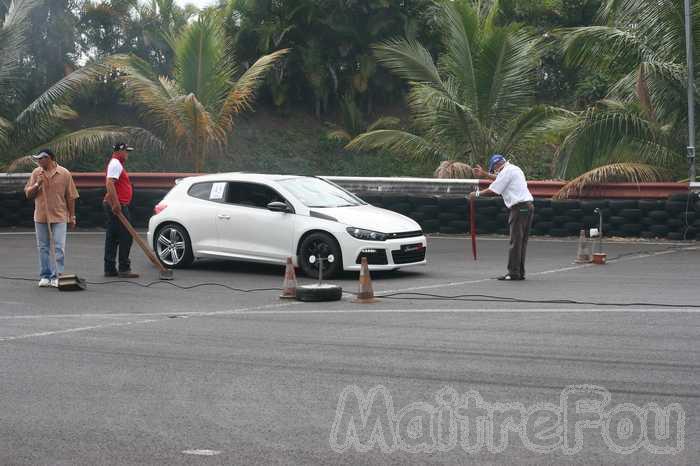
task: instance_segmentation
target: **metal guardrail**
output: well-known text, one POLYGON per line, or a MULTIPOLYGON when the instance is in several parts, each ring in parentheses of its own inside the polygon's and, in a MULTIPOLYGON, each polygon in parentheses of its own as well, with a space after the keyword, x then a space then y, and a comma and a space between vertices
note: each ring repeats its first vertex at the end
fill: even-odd
MULTIPOLYGON (((477 183, 483 189, 491 183, 487 180, 463 179, 449 179, 394 177, 353 177, 329 176, 325 178, 351 191, 359 193, 392 193, 410 195, 461 195, 471 192, 477 183)), ((586 190, 579 197, 590 198, 625 199, 664 199, 673 194, 683 194, 688 192, 689 184, 683 183, 664 182, 660 183, 609 183, 586 190)), ((136 173, 130 173, 130 178, 136 189, 170 189, 179 178, 199 175, 192 173, 136 173)), ((530 181, 527 185, 535 198, 552 198, 564 185, 562 181, 530 181)), ((10 174, 0 173, 0 192, 21 191, 29 177, 28 173, 14 173, 10 174)), ((91 173, 72 173, 78 189, 104 188, 104 173, 95 172, 91 173)), ((692 183, 689 189, 700 193, 700 183, 692 183)))
POLYGON ((471 192, 479 185, 483 183, 488 184, 485 180, 473 179, 444 179, 397 177, 358 177, 324 176, 323 178, 339 185, 352 192, 371 193, 424 194, 466 194, 471 192))

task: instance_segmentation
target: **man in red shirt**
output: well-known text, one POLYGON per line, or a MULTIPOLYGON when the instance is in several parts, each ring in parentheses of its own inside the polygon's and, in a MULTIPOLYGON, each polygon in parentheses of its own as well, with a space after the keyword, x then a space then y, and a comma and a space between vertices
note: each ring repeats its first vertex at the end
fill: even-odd
POLYGON ((137 278, 139 275, 132 272, 129 256, 133 239, 126 228, 122 224, 116 215, 120 212, 131 222, 129 207, 133 196, 133 188, 130 182, 125 166, 129 153, 133 148, 124 143, 117 143, 114 147, 111 159, 107 167, 106 180, 106 187, 107 191, 104 202, 104 209, 106 217, 106 230, 104 264, 105 277, 137 278), (118 270, 117 267, 117 254, 118 256, 118 270))

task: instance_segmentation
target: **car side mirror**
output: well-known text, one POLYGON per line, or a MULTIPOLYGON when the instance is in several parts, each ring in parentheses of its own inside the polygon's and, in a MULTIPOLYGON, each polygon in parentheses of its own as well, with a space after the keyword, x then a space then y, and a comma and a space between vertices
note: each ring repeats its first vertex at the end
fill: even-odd
POLYGON ((282 212, 286 213, 290 212, 289 206, 287 204, 283 202, 275 201, 276 202, 272 202, 267 205, 267 209, 274 212, 282 212))

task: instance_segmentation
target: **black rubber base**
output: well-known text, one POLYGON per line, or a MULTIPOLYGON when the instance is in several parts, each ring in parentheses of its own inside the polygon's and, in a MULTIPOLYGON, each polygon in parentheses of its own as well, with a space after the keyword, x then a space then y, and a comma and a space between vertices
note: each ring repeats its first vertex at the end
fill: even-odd
POLYGON ((310 285, 300 286, 296 288, 296 296, 299 301, 308 302, 322 302, 339 301, 342 297, 342 288, 334 285, 325 284, 323 285, 310 285))

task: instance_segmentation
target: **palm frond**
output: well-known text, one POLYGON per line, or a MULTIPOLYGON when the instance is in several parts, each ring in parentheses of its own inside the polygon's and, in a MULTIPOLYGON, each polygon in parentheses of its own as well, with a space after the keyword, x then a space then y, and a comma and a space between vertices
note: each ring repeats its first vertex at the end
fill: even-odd
POLYGON ((497 149, 500 153, 509 154, 518 146, 534 141, 542 140, 542 138, 549 134, 558 132, 563 124, 567 123, 569 127, 577 117, 575 113, 564 109, 543 105, 537 105, 523 111, 510 121, 499 139, 499 143, 497 149))
POLYGON ((586 27, 561 29, 556 32, 563 34, 562 46, 565 52, 565 61, 570 65, 584 65, 592 67, 607 66, 607 61, 603 61, 600 57, 611 57, 611 60, 629 63, 636 63, 641 59, 643 53, 653 53, 646 46, 643 40, 633 32, 610 26, 588 26, 586 27))
POLYGON ((479 105, 477 87, 478 83, 475 65, 475 53, 479 53, 475 37, 479 30, 479 23, 478 12, 469 4, 463 2, 458 4, 443 3, 441 14, 446 24, 445 43, 447 51, 442 59, 441 66, 446 72, 455 77, 460 87, 460 95, 463 102, 472 107, 474 111, 479 111, 479 105))
MULTIPOLYGON (((52 140, 33 147, 29 154, 35 153, 42 147, 49 147, 56 155, 58 161, 65 162, 88 156, 93 157, 109 153, 111 146, 121 140, 128 140, 137 148, 158 153, 163 150, 163 142, 151 133, 141 128, 131 127, 103 126, 83 129, 59 136, 52 140)), ((12 161, 8 171, 13 171, 27 163, 27 155, 12 161)))
POLYGON ((13 125, 10 121, 0 117, 0 151, 6 148, 9 142, 9 138, 11 133, 13 129, 13 125))
POLYGON ((578 174, 586 171, 605 160, 616 150, 630 145, 632 141, 654 141, 657 137, 653 124, 631 109, 625 107, 623 103, 612 101, 603 101, 592 107, 578 117, 572 125, 571 130, 561 145, 556 158, 557 175, 562 178, 569 174, 578 174))
POLYGON ((400 77, 410 82, 428 84, 438 89, 444 90, 444 86, 438 70, 429 51, 416 41, 404 39, 391 39, 374 46, 373 47, 378 62, 400 77))
POLYGON ((99 76, 107 72, 110 68, 104 64, 100 63, 88 65, 75 71, 62 79, 53 85, 25 108, 15 120, 17 125, 23 127, 31 127, 39 119, 51 117, 57 106, 68 104, 73 97, 94 85, 99 76))
POLYGON ((556 199, 562 199, 575 195, 579 196, 587 189, 593 188, 598 185, 613 182, 623 182, 640 183, 660 181, 665 179, 666 175, 663 170, 650 165, 637 163, 616 163, 595 168, 581 175, 567 183, 554 197, 556 199))
POLYGON ((21 78, 19 71, 21 63, 20 61, 26 50, 28 43, 27 32, 30 26, 29 16, 33 8, 40 3, 36 0, 13 0, 10 4, 2 24, 0 24, 0 96, 10 94, 10 91, 21 78))
POLYGON ((225 44, 223 32, 218 18, 210 14, 203 14, 183 31, 177 40, 175 51, 175 78, 185 94, 193 94, 197 96, 197 100, 210 110, 218 109, 225 97, 228 87, 228 83, 233 73, 225 53, 225 44))
POLYGON ((177 100, 176 104, 181 107, 184 116, 183 120, 188 128, 188 134, 181 143, 188 147, 184 155, 191 155, 196 172, 201 172, 203 168, 210 151, 216 151, 216 156, 224 144, 226 136, 225 132, 216 124, 212 116, 194 94, 190 94, 177 100))
POLYGON ((346 147, 346 149, 357 151, 365 150, 369 151, 382 149, 409 157, 428 160, 441 160, 445 158, 443 154, 438 147, 421 137, 404 131, 396 130, 378 130, 365 133, 353 139, 346 147))
POLYGON ((381 129, 394 129, 398 128, 401 124, 401 119, 394 117, 380 117, 367 127, 367 132, 370 132, 381 129))
POLYGON ((182 138, 187 132, 180 115, 174 105, 172 95, 176 94, 175 88, 166 80, 161 81, 153 72, 149 64, 137 57, 120 55, 109 58, 108 63, 121 67, 127 74, 120 78, 124 85, 124 90, 127 96, 140 107, 143 118, 155 129, 167 138, 182 138))
POLYGON ((483 40, 480 58, 479 81, 483 87, 480 91, 480 120, 493 127, 499 126, 515 117, 523 108, 527 108, 534 103, 535 91, 535 73, 538 65, 536 48, 536 40, 530 33, 515 26, 511 26, 507 28, 496 28, 490 35, 483 40))
POLYGON ((257 90, 264 81, 266 75, 278 61, 290 51, 287 49, 283 49, 264 56, 260 58, 238 79, 229 92, 225 100, 218 118, 219 124, 229 132, 232 125, 233 117, 238 113, 252 109, 257 90))
POLYGON ((341 129, 337 129, 327 132, 326 137, 330 140, 342 143, 349 143, 353 139, 350 133, 345 130, 341 129))
POLYGON ((15 123, 11 137, 15 150, 25 149, 37 143, 48 140, 54 137, 64 129, 67 121, 78 118, 78 114, 70 107, 63 105, 56 105, 45 115, 38 115, 34 118, 15 123))

